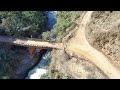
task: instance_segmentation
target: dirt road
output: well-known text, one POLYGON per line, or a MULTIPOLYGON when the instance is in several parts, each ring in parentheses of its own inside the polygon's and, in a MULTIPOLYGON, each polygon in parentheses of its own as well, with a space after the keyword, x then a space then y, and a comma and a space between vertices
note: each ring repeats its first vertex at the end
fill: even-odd
POLYGON ((93 12, 94 11, 88 11, 83 18, 83 20, 82 20, 80 25, 78 29, 75 33, 77 33, 74 35, 76 36, 72 38, 67 45, 67 48, 65 49, 73 51, 76 55, 87 59, 102 70, 110 79, 120 79, 120 72, 109 60, 103 53, 97 50, 90 45, 86 39, 85 34, 85 28, 87 24, 88 23, 89 23, 91 16, 93 12))

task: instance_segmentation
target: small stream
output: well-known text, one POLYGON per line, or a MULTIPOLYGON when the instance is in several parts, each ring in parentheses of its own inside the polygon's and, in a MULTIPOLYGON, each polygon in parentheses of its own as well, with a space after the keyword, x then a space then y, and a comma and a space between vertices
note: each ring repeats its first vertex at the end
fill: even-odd
POLYGON ((49 11, 48 13, 47 11, 48 23, 48 28, 49 30, 53 29, 54 26, 57 22, 57 18, 56 20, 57 16, 57 11, 49 11))
POLYGON ((27 78, 25 79, 40 79, 42 75, 47 73, 47 70, 51 61, 51 52, 49 51, 47 51, 42 57, 40 61, 37 65, 37 66, 34 67, 29 73, 27 78))
MULTIPOLYGON (((42 57, 39 63, 38 62, 38 66, 37 64, 33 69, 29 71, 28 76, 27 75, 26 79, 40 79, 42 75, 44 75, 48 72, 48 68, 51 61, 52 56, 51 58, 51 52, 49 51, 47 51, 42 57)), ((49 30, 53 29, 55 24, 56 24, 57 20, 56 17, 57 19, 57 11, 47 11, 46 16, 47 14, 48 20, 48 30, 49 30)))

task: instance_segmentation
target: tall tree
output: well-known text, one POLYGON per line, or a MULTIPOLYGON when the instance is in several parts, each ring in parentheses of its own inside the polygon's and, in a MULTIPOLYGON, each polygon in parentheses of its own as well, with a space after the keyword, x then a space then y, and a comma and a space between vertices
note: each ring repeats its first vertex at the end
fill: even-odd
POLYGON ((31 34, 37 31, 37 30, 42 28, 43 26, 44 28, 46 18, 43 11, 0 11, 0 16, 2 20, 2 24, 0 25, 0 29, 5 31, 5 33, 9 34, 7 35, 20 36, 25 36, 26 31, 28 36, 30 34, 31 34))

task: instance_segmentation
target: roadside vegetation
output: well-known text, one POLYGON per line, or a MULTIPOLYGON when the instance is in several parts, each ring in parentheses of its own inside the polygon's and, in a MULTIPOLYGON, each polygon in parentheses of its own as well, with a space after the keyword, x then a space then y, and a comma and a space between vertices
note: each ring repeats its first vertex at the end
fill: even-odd
POLYGON ((52 41, 61 42, 62 38, 70 31, 74 29, 74 28, 77 24, 76 21, 80 16, 82 13, 82 11, 58 11, 57 20, 57 22, 54 27, 51 31, 43 32, 42 37, 43 35, 43 39, 52 41))

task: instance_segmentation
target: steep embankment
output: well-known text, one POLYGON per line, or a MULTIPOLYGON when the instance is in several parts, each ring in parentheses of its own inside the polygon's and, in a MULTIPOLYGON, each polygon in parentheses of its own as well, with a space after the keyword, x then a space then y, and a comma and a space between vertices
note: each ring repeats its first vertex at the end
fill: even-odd
POLYGON ((70 53, 70 55, 67 53, 63 51, 65 50, 53 50, 52 53, 52 60, 50 68, 51 68, 51 72, 50 70, 51 74, 50 72, 52 78, 60 77, 61 73, 62 74, 64 75, 60 78, 64 78, 68 79, 66 78, 79 79, 104 79, 108 78, 102 71, 93 64, 87 61, 89 61, 89 60, 76 56, 78 55, 73 54, 71 55, 70 53))
POLYGON ((87 39, 91 45, 103 52, 110 58, 111 58, 110 61, 116 66, 120 69, 120 12, 118 11, 114 11, 112 12, 110 14, 110 12, 106 14, 107 13, 102 12, 98 12, 94 13, 91 21, 86 29, 87 33, 86 36, 87 34, 87 39))
POLYGON ((68 46, 67 44, 67 49, 73 51, 76 55, 81 56, 88 59, 88 60, 97 66, 110 78, 120 78, 120 72, 109 60, 103 53, 97 50, 90 45, 86 39, 85 32, 86 26, 90 20, 91 16, 93 12, 92 11, 88 11, 90 12, 87 12, 83 18, 83 19, 77 31, 76 30, 76 34, 75 37, 70 40, 68 46))

